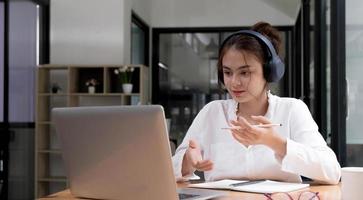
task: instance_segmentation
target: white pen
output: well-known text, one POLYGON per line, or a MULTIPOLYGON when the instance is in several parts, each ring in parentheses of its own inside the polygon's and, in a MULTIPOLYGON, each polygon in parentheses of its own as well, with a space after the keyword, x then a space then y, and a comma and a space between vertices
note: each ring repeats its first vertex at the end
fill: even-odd
MULTIPOLYGON (((251 125, 254 127, 263 128, 267 128, 277 126, 282 126, 282 124, 261 124, 257 125, 251 125)), ((221 129, 236 130, 241 129, 241 127, 239 126, 232 126, 230 127, 224 127, 221 129)))

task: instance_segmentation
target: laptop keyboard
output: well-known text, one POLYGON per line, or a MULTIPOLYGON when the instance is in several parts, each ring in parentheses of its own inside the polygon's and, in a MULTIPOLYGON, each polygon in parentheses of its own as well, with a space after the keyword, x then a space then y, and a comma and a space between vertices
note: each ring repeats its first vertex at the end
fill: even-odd
POLYGON ((196 197, 201 195, 191 194, 179 193, 178 196, 179 194, 179 198, 180 200, 185 199, 196 197))

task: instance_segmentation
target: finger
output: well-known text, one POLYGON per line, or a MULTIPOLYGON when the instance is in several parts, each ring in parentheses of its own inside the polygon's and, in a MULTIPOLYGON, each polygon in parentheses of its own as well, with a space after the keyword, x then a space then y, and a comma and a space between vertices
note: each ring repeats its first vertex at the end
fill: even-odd
POLYGON ((193 166, 197 164, 201 159, 202 161, 202 156, 200 152, 195 152, 198 150, 194 150, 194 152, 192 152, 188 151, 190 152, 189 155, 190 160, 193 166))
POLYGON ((200 168, 211 164, 213 162, 210 160, 201 160, 197 162, 196 166, 200 168))
POLYGON ((231 131, 232 133, 240 136, 243 137, 245 131, 240 129, 233 129, 235 130, 232 129, 231 131))
POLYGON ((251 141, 255 141, 257 137, 257 134, 252 130, 247 131, 245 132, 245 136, 246 140, 251 141))
POLYGON ((241 136, 242 137, 248 137, 249 134, 254 131, 253 128, 254 127, 249 128, 247 127, 243 127, 245 128, 237 129, 232 129, 231 132, 241 136))
POLYGON ((203 167, 195 168, 196 170, 201 171, 208 171, 212 169, 213 169, 213 164, 210 164, 210 165, 203 167))
POLYGON ((253 128, 251 124, 243 117, 240 117, 239 120, 240 124, 242 125, 247 129, 252 129, 253 128))
POLYGON ((244 133, 239 133, 237 132, 235 133, 238 138, 242 141, 244 142, 242 143, 251 143, 251 141, 253 141, 255 137, 256 136, 252 133, 247 131, 242 132, 244 133))
POLYGON ((240 132, 239 135, 240 137, 244 137, 242 138, 247 141, 247 142, 251 144, 253 143, 259 138, 260 132, 259 128, 253 127, 249 128, 245 128, 247 129, 243 130, 242 135, 240 132))
POLYGON ((243 129, 231 129, 231 132, 238 135, 242 137, 245 135, 246 129, 245 128, 243 129))
MULTIPOLYGON (((240 126, 238 122, 234 121, 231 121, 230 124, 231 128, 232 127, 240 126)), ((232 128, 232 130, 233 130, 233 129, 232 128)))
POLYGON ((212 170, 214 165, 213 164, 212 162, 211 164, 205 167, 198 169, 200 171, 208 171, 212 170))
POLYGON ((199 163, 198 162, 202 160, 202 155, 191 154, 190 158, 190 162, 191 161, 193 166, 195 166, 199 163))
POLYGON ((193 167, 197 166, 198 162, 200 161, 200 159, 194 156, 192 156, 191 159, 190 158, 193 167))
POLYGON ((197 169, 201 169, 211 167, 209 166, 213 165, 213 162, 209 160, 206 160, 206 162, 200 163, 199 163, 195 166, 197 169))
POLYGON ((247 146, 250 145, 250 142, 244 139, 238 138, 238 136, 234 135, 236 136, 233 136, 237 141, 243 145, 247 146))
POLYGON ((240 142, 242 142, 240 137, 239 134, 238 134, 234 132, 232 132, 232 134, 233 138, 240 142))
POLYGON ((189 147, 193 149, 195 149, 199 147, 198 143, 194 140, 192 139, 190 139, 189 142, 189 147))
POLYGON ((251 116, 251 118, 260 123, 265 124, 270 124, 271 122, 269 119, 263 116, 251 116))
POLYGON ((248 143, 249 143, 247 139, 239 134, 237 133, 232 133, 232 135, 234 138, 235 139, 241 143, 245 144, 248 143))
POLYGON ((237 126, 242 124, 238 121, 236 120, 232 120, 230 121, 232 125, 237 126))
POLYGON ((244 125, 239 122, 234 120, 231 120, 230 123, 232 126, 233 128, 233 126, 237 127, 241 127, 238 129, 233 129, 236 130, 242 130, 246 128, 243 126, 244 125))
POLYGON ((230 125, 235 126, 239 125, 238 121, 232 120, 230 121, 230 125))

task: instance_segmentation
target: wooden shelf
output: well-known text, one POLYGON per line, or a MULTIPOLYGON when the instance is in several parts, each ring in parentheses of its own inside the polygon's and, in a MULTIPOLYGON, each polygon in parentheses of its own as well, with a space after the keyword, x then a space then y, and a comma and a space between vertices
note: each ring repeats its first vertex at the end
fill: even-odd
POLYGON ((54 124, 50 121, 40 121, 35 123, 38 123, 36 124, 43 125, 52 125, 54 124))
POLYGON ((67 178, 65 177, 48 177, 44 178, 38 178, 38 180, 36 181, 41 182, 62 182, 66 183, 67 182, 67 178))
POLYGON ((124 93, 92 93, 94 94, 86 93, 71 93, 68 95, 73 96, 139 96, 142 94, 138 93, 132 93, 128 94, 124 93))
POLYGON ((132 76, 133 80, 133 93, 129 94, 123 93, 118 75, 114 74, 114 70, 124 65, 54 65, 48 64, 37 67, 36 123, 35 146, 35 192, 37 197, 48 195, 51 183, 67 183, 66 174, 62 174, 66 170, 58 168, 63 164, 61 157, 60 143, 51 119, 51 109, 57 107, 97 106, 108 106, 138 104, 146 104, 149 100, 149 68, 142 65, 127 65, 135 68, 132 76), (99 83, 96 87, 96 93, 89 93, 85 83, 92 78, 96 79, 99 83), (54 84, 59 86, 60 90, 56 93, 52 93, 54 84), (45 177, 49 175, 62 175, 54 177, 45 177))
POLYGON ((37 95, 42 96, 66 96, 70 94, 62 93, 40 93, 37 95))
POLYGON ((55 150, 45 149, 43 150, 37 150, 37 153, 52 154, 62 154, 60 149, 58 150, 53 149, 55 150))

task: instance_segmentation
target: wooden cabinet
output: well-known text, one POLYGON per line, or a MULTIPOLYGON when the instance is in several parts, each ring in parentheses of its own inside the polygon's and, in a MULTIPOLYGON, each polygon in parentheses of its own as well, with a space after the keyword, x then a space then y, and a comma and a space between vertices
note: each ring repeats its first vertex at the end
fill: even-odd
POLYGON ((133 88, 131 93, 124 93, 121 84, 120 76, 114 73, 115 69, 124 67, 123 65, 95 66, 50 65, 40 65, 37 70, 36 113, 35 155, 35 192, 36 198, 44 196, 64 189, 68 187, 67 179, 63 165, 59 143, 51 117, 51 109, 57 107, 99 106, 116 105, 127 105, 146 104, 149 100, 149 68, 142 65, 127 65, 134 69, 132 73, 132 80, 133 88), (86 82, 92 80, 97 83, 94 91, 89 91, 86 82))

